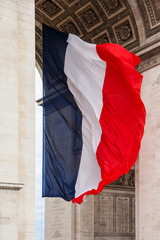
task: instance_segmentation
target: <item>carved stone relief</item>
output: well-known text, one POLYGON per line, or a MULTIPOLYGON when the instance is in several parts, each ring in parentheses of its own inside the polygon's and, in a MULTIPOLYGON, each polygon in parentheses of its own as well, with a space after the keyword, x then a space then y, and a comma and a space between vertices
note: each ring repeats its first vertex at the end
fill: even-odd
POLYGON ((82 22, 87 31, 91 31, 95 28, 102 24, 103 22, 101 18, 98 13, 94 7, 90 2, 89 4, 85 5, 80 9, 76 12, 76 14, 82 22))
POLYGON ((123 1, 119 0, 111 0, 107 1, 103 0, 99 0, 99 2, 104 11, 105 11, 108 18, 111 18, 118 14, 126 9, 126 6, 125 6, 123 1))
MULTIPOLYGON (((124 46, 129 49, 131 49, 139 45, 139 39, 138 32, 134 16, 129 5, 127 1, 121 0, 111 0, 107 1, 101 0, 83 0, 79 1, 75 0, 36 0, 35 8, 36 22, 41 24, 42 22, 48 25, 65 32, 74 34, 86 41, 97 44, 101 44, 109 42, 118 43, 124 46)), ((42 48, 40 46, 40 40, 37 36, 39 25, 37 23, 36 32, 36 58, 37 62, 41 65, 42 52, 40 52, 42 48)))
POLYGON ((137 70, 140 72, 142 72, 155 66, 160 64, 160 47, 158 47, 154 48, 155 49, 149 51, 146 53, 140 55, 141 61, 142 62, 138 65, 137 70))
POLYGON ((110 184, 109 185, 123 186, 130 187, 135 187, 135 172, 134 170, 130 170, 127 174, 123 175, 118 179, 110 184))
POLYGON ((55 17, 63 12, 64 10, 61 6, 57 4, 57 3, 50 0, 44 0, 40 2, 37 6, 37 8, 51 20, 55 19, 53 18, 55 17))
MULTIPOLYGON (((139 41, 136 19, 132 12, 132 10, 127 1, 121 0, 81 0, 82 1, 74 0, 35 0, 35 9, 36 21, 38 24, 36 27, 36 59, 39 65, 42 66, 42 48, 41 31, 38 26, 43 22, 48 25, 58 29, 62 31, 75 34, 87 42, 91 42, 97 44, 101 44, 110 42, 118 43, 128 49, 131 50, 136 48, 138 52, 138 46, 141 48, 139 41)), ((145 33, 147 38, 159 32, 160 32, 160 4, 159 0, 135 0, 144 23, 145 33)), ((160 63, 160 56, 155 52, 151 58, 144 59, 142 55, 142 62, 138 69, 140 72, 160 63)))
POLYGON ((63 32, 68 32, 76 35, 80 37, 82 36, 82 34, 78 26, 75 22, 71 17, 69 17, 67 18, 59 24, 57 26, 58 29, 63 32))
POLYGON ((124 21, 119 22, 114 25, 113 26, 113 27, 117 41, 117 43, 123 46, 127 45, 127 44, 132 42, 135 41, 135 37, 134 30, 133 26, 129 17, 128 17, 123 20, 124 21))
MULTIPOLYGON (((39 26, 42 22, 61 31, 75 34, 84 40, 96 44, 101 44, 110 42, 117 43, 134 52, 138 52, 139 50, 143 50, 143 47, 150 48, 152 44, 150 41, 147 46, 140 46, 139 35, 137 28, 136 16, 133 15, 132 10, 127 1, 123 0, 56 0, 35 0, 35 12, 37 24, 36 29, 36 60, 41 68, 42 64, 42 32, 39 26)), ((135 183, 135 174, 133 169, 129 173, 122 176, 104 189, 104 191, 95 197, 94 204, 94 229, 95 239, 101 239, 102 236, 110 237, 119 236, 132 237, 126 239, 134 239, 135 235, 135 197, 134 193, 135 183), (112 189, 112 193, 108 192, 112 189)), ((160 32, 160 0, 135 0, 141 15, 145 31, 145 38, 147 39, 160 32)), ((142 61, 137 68, 140 73, 156 65, 160 64, 160 47, 155 48, 140 55, 142 61)), ((89 204, 86 203, 83 208, 83 233, 84 237, 89 237, 92 231, 92 224, 87 220, 88 212, 91 216, 92 207, 89 201, 89 204)), ((58 215, 62 213, 57 211, 54 220, 57 227, 53 233, 53 238, 58 238, 63 237, 59 229, 61 223, 59 222, 58 215)))
POLYGON ((153 0, 155 1, 149 0, 137 0, 137 3, 141 13, 142 18, 144 22, 145 31, 146 37, 149 37, 160 31, 160 1, 158 0, 153 0))
POLYGON ((106 191, 101 192, 100 194, 95 196, 94 215, 95 216, 94 223, 94 233, 95 237, 101 236, 102 237, 109 236, 107 237, 121 236, 125 237, 128 236, 127 240, 128 239, 133 239, 135 235, 135 200, 134 191, 130 191, 125 193, 122 189, 118 190, 114 190, 113 189, 111 193, 107 188, 106 191))
POLYGON ((80 0, 64 0, 64 2, 69 6, 71 6, 80 0))
POLYGON ((91 39, 93 43, 98 44, 109 43, 110 42, 109 39, 108 33, 109 32, 106 31, 102 32, 95 37, 94 37, 91 39))

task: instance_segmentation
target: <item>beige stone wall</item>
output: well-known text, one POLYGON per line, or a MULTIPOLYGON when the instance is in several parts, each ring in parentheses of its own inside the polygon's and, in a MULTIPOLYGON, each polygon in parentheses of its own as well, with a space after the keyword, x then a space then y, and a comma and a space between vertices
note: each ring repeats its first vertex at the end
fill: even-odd
POLYGON ((76 236, 76 240, 93 240, 94 238, 94 216, 96 213, 95 214, 94 203, 94 196, 92 195, 87 195, 84 199, 83 203, 80 205, 76 204, 75 206, 76 210, 76 217, 75 226, 76 236))
POLYGON ((91 195, 86 196, 83 203, 80 205, 66 202, 62 199, 58 198, 46 198, 45 203, 45 240, 51 240, 55 239, 60 240, 123 240, 135 240, 135 190, 134 186, 127 186, 115 185, 113 186, 109 186, 106 188, 99 194, 95 196, 91 195))
POLYGON ((0 191, 0 239, 3 240, 9 240, 13 239, 17 240, 18 238, 18 227, 17 208, 17 201, 18 203, 17 195, 17 191, 3 190, 5 189, 1 190, 0 191))
POLYGON ((35 177, 35 152, 35 118, 34 120, 35 111, 34 86, 35 82, 34 78, 35 64, 34 60, 35 52, 35 44, 34 27, 35 23, 34 14, 34 0, 24 1, 26 0, 0 0, 0 85, 1 92, 0 97, 1 106, 0 107, 0 183, 12 183, 13 186, 5 190, 4 186, 2 187, 0 195, 0 239, 3 240, 29 240, 34 239, 34 225, 35 219, 34 215, 35 203, 35 191, 34 187, 35 177), (18 191, 19 188, 13 187, 18 183, 24 184, 24 187, 18 191))
POLYGON ((152 240, 150 239, 159 240, 160 238, 160 65, 144 72, 143 75, 144 77, 142 87, 142 99, 145 105, 147 114, 145 130, 141 148, 139 156, 139 159, 136 164, 136 240, 152 240))
POLYGON ((81 205, 75 204, 71 202, 67 202, 62 199, 58 198, 46 198, 45 201, 45 239, 47 240, 51 240, 55 239, 60 240, 93 240, 94 238, 94 196, 87 196, 85 201, 81 205))
POLYGON ((74 206, 71 202, 67 202, 62 199, 58 198, 46 198, 45 201, 45 240, 50 240, 54 239, 61 240, 75 240, 75 211, 74 206))

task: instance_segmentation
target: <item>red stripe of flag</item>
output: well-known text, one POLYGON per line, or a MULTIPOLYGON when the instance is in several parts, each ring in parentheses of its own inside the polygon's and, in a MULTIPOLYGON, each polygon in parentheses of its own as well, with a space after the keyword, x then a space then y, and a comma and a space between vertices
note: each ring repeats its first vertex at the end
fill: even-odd
POLYGON ((97 190, 93 189, 72 200, 72 201, 80 204, 83 200, 83 197, 88 194, 97 194, 103 190, 106 185, 114 181, 122 175, 127 173, 133 165, 134 165, 138 155, 140 147, 140 143, 143 135, 146 115, 145 108, 140 97, 140 92, 142 80, 142 75, 135 70, 135 67, 140 63, 140 58, 125 49, 119 45, 110 43, 110 44, 97 45, 96 48, 98 54, 101 59, 107 63, 107 67, 103 87, 103 106, 100 118, 100 123, 102 130, 101 140, 96 153, 97 158, 101 171, 102 182, 100 182, 97 190))

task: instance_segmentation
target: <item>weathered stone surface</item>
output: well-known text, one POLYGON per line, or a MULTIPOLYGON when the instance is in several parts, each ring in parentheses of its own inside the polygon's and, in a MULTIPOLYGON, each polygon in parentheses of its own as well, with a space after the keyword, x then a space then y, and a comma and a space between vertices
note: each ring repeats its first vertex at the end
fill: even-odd
POLYGON ((74 231, 75 217, 74 207, 72 203, 66 202, 62 199, 58 198, 46 198, 45 201, 45 239, 50 240, 54 239, 61 240, 65 239, 66 240, 74 240, 75 238, 75 233, 74 231))
POLYGON ((136 164, 136 222, 137 240, 151 240, 149 239, 159 240, 160 236, 160 229, 159 225, 160 219, 160 65, 142 73, 144 76, 142 87, 142 98, 144 102, 146 109, 147 114, 145 130, 141 148, 138 161, 136 164))
MULTIPOLYGON (((40 71, 42 58, 41 35, 41 21, 60 30, 74 33, 87 41, 94 43, 115 42, 133 51, 142 57, 142 62, 138 68, 144 75, 142 87, 142 98, 145 104, 147 112, 146 127, 139 159, 136 165, 136 240, 159 240, 160 232, 159 224, 160 220, 160 176, 160 126, 159 122, 160 118, 160 56, 159 52, 160 4, 158 0, 153 1, 147 0, 134 1, 130 0, 126 1, 122 0, 109 1, 97 0, 92 1, 86 0, 66 0, 60 1, 36 0, 36 63, 40 71)), ((34 84, 34 65, 35 39, 34 32, 35 21, 34 10, 34 0, 0 0, 0 28, 1 32, 0 43, 0 84, 1 90, 0 99, 1 103, 0 120, 0 180, 1 184, 0 189, 0 240, 29 240, 34 239, 34 161, 34 84)), ((46 200, 46 239, 76 240, 127 240, 134 239, 135 229, 135 212, 134 181, 131 174, 130 178, 123 177, 109 187, 97 197, 89 196, 81 206, 70 203, 66 203, 62 200, 46 200), (130 181, 130 187, 125 184, 130 181)))
POLYGON ((35 174, 34 164, 35 160, 35 134, 34 117, 35 113, 34 106, 34 72, 35 68, 34 51, 35 46, 34 31, 35 27, 34 10, 34 1, 14 0, 0 0, 0 7, 0 62, 1 67, 0 72, 0 86, 1 90, 0 99, 1 103, 0 120, 0 206, 0 239, 5 240, 27 240, 34 239, 34 232, 35 218, 34 214, 35 204, 35 190, 34 188, 35 174))

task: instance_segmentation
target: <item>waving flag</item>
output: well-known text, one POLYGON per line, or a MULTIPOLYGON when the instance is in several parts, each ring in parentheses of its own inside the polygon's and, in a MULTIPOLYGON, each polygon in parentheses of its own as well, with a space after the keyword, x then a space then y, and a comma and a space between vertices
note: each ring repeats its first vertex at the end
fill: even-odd
POLYGON ((97 45, 84 42, 75 35, 62 33, 43 24, 43 83, 44 87, 43 106, 43 115, 44 119, 43 130, 44 134, 43 175, 43 196, 52 197, 60 197, 66 200, 81 203, 85 194, 98 194, 107 185, 129 171, 135 162, 137 158, 144 130, 145 118, 145 109, 140 97, 140 91, 142 79, 142 75, 135 70, 136 65, 140 62, 141 59, 117 44, 107 43, 108 44, 97 45))

